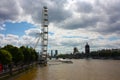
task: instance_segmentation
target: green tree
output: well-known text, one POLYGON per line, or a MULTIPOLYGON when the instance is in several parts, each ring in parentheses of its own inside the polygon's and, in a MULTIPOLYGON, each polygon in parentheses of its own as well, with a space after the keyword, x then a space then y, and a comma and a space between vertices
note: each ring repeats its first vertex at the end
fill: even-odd
POLYGON ((15 47, 14 46, 13 51, 14 51, 12 55, 15 57, 13 59, 16 65, 23 62, 24 58, 24 56, 22 52, 19 48, 15 47))
POLYGON ((8 64, 10 64, 12 61, 12 55, 7 51, 3 49, 0 49, 0 61, 3 65, 8 64))
POLYGON ((23 46, 20 47, 20 48, 22 52, 24 55, 24 63, 30 63, 38 60, 38 53, 35 51, 36 50, 31 47, 30 48, 23 46))
POLYGON ((35 50, 34 48, 35 59, 36 62, 38 59, 38 52, 35 51, 35 50))
POLYGON ((29 48, 24 46, 21 46, 20 49, 22 52, 24 56, 24 62, 25 64, 29 64, 31 61, 31 54, 29 48))
POLYGON ((24 60, 24 56, 21 50, 18 48, 11 45, 6 45, 3 49, 7 50, 8 51, 9 51, 12 56, 12 60, 17 66, 17 64, 22 62, 24 60))
POLYGON ((31 51, 32 61, 37 61, 38 59, 38 53, 34 50, 36 49, 31 48, 31 51))

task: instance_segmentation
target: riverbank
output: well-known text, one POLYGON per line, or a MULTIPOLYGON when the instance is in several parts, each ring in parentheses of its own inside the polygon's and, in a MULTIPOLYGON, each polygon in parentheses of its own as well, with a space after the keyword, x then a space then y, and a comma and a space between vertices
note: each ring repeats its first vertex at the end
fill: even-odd
POLYGON ((21 67, 19 67, 15 69, 13 68, 11 72, 9 70, 5 72, 0 73, 0 80, 14 80, 10 78, 13 78, 18 75, 31 69, 35 67, 36 65, 36 63, 33 64, 25 65, 21 67))
POLYGON ((35 65, 31 67, 26 70, 23 71, 13 76, 12 76, 6 80, 14 80, 19 77, 29 72, 37 67, 37 65, 35 65))

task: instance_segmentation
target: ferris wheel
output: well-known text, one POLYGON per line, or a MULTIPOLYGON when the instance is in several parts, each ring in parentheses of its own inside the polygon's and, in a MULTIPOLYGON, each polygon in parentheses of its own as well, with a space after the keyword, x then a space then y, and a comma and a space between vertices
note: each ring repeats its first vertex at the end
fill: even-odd
POLYGON ((48 9, 45 5, 42 10, 42 14, 41 27, 41 32, 40 33, 36 33, 38 34, 36 44, 35 42, 34 49, 38 46, 38 45, 41 40, 41 45, 40 43, 41 49, 41 54, 45 55, 46 54, 47 54, 48 40, 48 9))

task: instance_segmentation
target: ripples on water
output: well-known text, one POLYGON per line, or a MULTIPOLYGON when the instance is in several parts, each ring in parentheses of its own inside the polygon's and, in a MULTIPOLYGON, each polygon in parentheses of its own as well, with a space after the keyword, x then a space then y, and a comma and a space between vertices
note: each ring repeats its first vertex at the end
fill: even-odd
POLYGON ((15 80, 120 80, 120 61, 118 60, 90 60, 81 59, 77 60, 72 60, 73 62, 73 64, 70 64, 53 61, 48 62, 48 66, 44 67, 36 66, 38 67, 34 68, 33 69, 26 72, 17 77, 15 80))

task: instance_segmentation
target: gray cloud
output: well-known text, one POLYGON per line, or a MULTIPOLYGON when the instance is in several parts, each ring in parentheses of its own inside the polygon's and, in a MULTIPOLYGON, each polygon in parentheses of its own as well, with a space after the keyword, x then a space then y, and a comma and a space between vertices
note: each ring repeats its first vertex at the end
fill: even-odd
POLYGON ((81 1, 77 1, 75 5, 76 5, 77 9, 75 10, 77 11, 81 13, 81 12, 86 13, 88 13, 92 12, 93 8, 92 4, 91 4, 87 2, 81 1))
POLYGON ((48 6, 49 10, 50 17, 49 15, 49 17, 50 21, 57 22, 57 23, 61 22, 66 19, 72 16, 72 12, 69 10, 65 10, 64 8, 65 6, 63 5, 67 2, 64 1, 63 3, 59 3, 58 1, 58 3, 54 3, 54 6, 50 7, 52 6, 48 6))
POLYGON ((3 22, 8 20, 13 21, 17 19, 19 14, 19 9, 17 4, 15 0, 10 1, 8 0, 2 0, 0 3, 0 22, 3 22))
MULTIPOLYGON (((14 0, 10 1, 6 0, 2 0, 0 4, 0 23, 2 24, 6 21, 19 21, 19 18, 22 17, 31 16, 32 20, 35 23, 39 23, 40 25, 42 15, 42 11, 41 13, 42 8, 44 5, 48 6, 49 12, 49 22, 52 23, 56 24, 56 27, 59 27, 65 29, 77 29, 81 28, 106 34, 116 32, 116 33, 120 33, 119 31, 120 31, 119 25, 120 17, 119 12, 120 14, 120 10, 119 6, 120 2, 119 0, 111 0, 113 1, 106 0, 106 2, 103 1, 105 0, 98 0, 93 2, 95 3, 90 3, 89 1, 85 1, 75 0, 76 2, 72 5, 75 6, 77 7, 73 8, 72 7, 72 6, 68 9, 65 9, 65 4, 68 4, 69 6, 68 0, 59 0, 61 1, 55 0, 33 0, 20 0, 16 1, 14 0), (75 17, 74 13, 75 13, 79 14, 80 15, 75 17), (104 24, 102 24, 103 22, 104 24), (103 25, 105 24, 105 26, 103 25)), ((0 27, 0 30, 5 29, 2 27, 0 27)))
POLYGON ((97 15, 89 14, 91 15, 87 14, 89 15, 86 14, 83 14, 83 16, 82 14, 80 18, 79 16, 74 18, 75 17, 68 19, 68 22, 67 20, 62 23, 61 23, 60 27, 64 28, 65 29, 73 29, 86 28, 95 26, 96 24, 100 19, 99 17, 101 16, 97 15))
POLYGON ((120 26, 119 28, 120 22, 120 17, 119 12, 120 14, 120 8, 119 7, 120 1, 118 0, 111 0, 113 1, 106 0, 106 3, 103 3, 103 1, 98 0, 96 4, 98 4, 96 5, 100 7, 98 8, 103 10, 99 13, 100 16, 103 12, 104 14, 103 18, 102 16, 103 20, 99 22, 103 22, 100 24, 102 26, 94 26, 96 27, 100 27, 98 28, 100 29, 96 28, 96 30, 94 30, 104 34, 116 33, 116 34, 120 33, 120 26))
POLYGON ((63 46, 69 47, 67 46, 72 47, 79 46, 80 44, 80 43, 70 40, 68 41, 62 41, 61 44, 63 46))
POLYGON ((48 8, 49 18, 50 22, 57 22, 61 21, 65 19, 71 15, 71 12, 67 10, 64 9, 64 4, 68 1, 66 0, 59 0, 61 1, 55 0, 33 0, 35 1, 31 0, 27 1, 28 0, 21 0, 20 3, 21 6, 23 10, 24 15, 31 15, 32 18, 34 22, 39 23, 41 22, 42 15, 41 17, 42 13, 42 11, 41 11, 43 6, 47 6, 48 8))
POLYGON ((120 17, 119 12, 120 14, 120 10, 119 6, 120 2, 119 0, 111 0, 113 1, 106 0, 106 2, 103 1, 105 0, 98 0, 93 2, 95 3, 93 5, 92 3, 85 1, 86 2, 80 1, 76 1, 76 5, 77 9, 76 8, 76 13, 79 14, 76 18, 72 17, 69 17, 71 18, 65 20, 61 23, 60 24, 59 28, 60 27, 66 29, 78 29, 80 28, 93 31, 98 32, 101 34, 105 34, 116 33, 116 34, 120 33, 120 26, 119 28, 120 17))
POLYGON ((97 28, 92 29, 93 31, 98 32, 105 35, 106 34, 114 34, 112 33, 116 34, 120 34, 120 26, 119 28, 120 22, 119 21, 115 23, 102 23, 97 26, 97 28))

